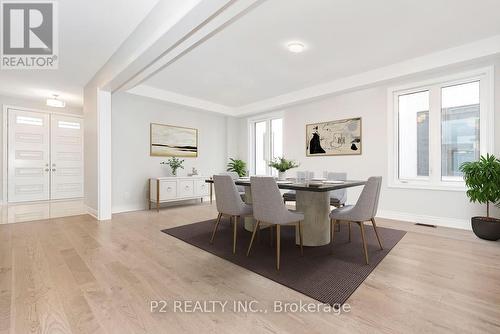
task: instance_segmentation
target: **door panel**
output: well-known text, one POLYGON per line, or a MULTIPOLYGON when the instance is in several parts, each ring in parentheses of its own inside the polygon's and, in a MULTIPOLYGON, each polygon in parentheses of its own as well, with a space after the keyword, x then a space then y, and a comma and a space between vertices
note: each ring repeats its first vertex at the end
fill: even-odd
POLYGON ((61 199, 83 197, 83 123, 81 118, 53 114, 51 122, 51 199, 61 199))
POLYGON ((193 197, 194 195, 194 184, 192 180, 180 180, 179 182, 178 197, 180 198, 193 197))
POLYGON ((175 181, 160 181, 160 201, 163 200, 175 199, 177 196, 177 182, 175 181))
POLYGON ((49 200, 50 183, 49 164, 50 157, 49 154, 49 115, 41 113, 25 111, 13 109, 9 109, 8 114, 8 202, 17 202, 43 200, 49 200))
POLYGON ((206 184, 205 180, 196 180, 195 183, 195 195, 198 196, 208 196, 209 192, 209 188, 207 182, 206 184))

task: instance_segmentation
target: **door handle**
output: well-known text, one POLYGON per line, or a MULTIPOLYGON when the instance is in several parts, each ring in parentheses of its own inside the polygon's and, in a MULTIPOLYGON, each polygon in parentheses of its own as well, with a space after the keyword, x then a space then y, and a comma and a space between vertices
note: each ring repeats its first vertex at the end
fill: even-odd
POLYGON ((45 169, 46 173, 47 172, 51 170, 48 168, 45 169))
POLYGON ((52 171, 56 171, 55 167, 54 169, 53 167, 52 171))

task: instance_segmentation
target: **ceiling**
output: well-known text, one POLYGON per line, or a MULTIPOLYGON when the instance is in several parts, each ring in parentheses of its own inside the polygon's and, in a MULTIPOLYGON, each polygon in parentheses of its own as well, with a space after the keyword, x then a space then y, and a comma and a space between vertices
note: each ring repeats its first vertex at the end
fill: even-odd
POLYGON ((386 66, 406 60, 500 34, 500 1, 494 0, 371 0, 267 0, 182 57, 143 82, 142 87, 152 87, 156 93, 161 90, 177 98, 181 96, 232 108, 237 108, 291 92, 386 66), (297 40, 304 42, 307 48, 305 52, 297 54, 287 52, 286 43, 297 40))
POLYGON ((44 99, 53 94, 57 94, 71 106, 81 106, 83 102, 83 87, 105 63, 118 47, 132 32, 159 0, 127 1, 125 6, 122 0, 70 0, 72 1, 58 1, 59 19, 59 68, 55 70, 0 70, 0 94, 6 94, 13 96, 44 99))

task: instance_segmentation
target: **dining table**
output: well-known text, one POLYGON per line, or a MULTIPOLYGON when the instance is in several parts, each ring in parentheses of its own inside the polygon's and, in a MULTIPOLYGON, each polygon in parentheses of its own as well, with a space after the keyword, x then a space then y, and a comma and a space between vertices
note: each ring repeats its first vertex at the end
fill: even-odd
MULTIPOLYGON (((300 212, 304 214, 304 220, 302 225, 303 233, 303 246, 323 246, 329 244, 331 239, 329 215, 331 211, 330 204, 330 192, 336 190, 366 185, 366 181, 360 180, 333 181, 325 180, 302 180, 294 179, 292 180, 278 180, 277 185, 279 189, 288 190, 292 190, 296 192, 296 211, 300 212)), ((252 196, 250 178, 241 178, 236 180, 234 184, 245 187, 245 201, 248 205, 252 203, 252 196)), ((245 217, 245 229, 248 231, 253 231, 255 220, 251 217, 245 217)), ((213 179, 206 179, 207 183, 213 184, 213 179)), ((296 243, 299 244, 299 236, 296 232, 296 243)))

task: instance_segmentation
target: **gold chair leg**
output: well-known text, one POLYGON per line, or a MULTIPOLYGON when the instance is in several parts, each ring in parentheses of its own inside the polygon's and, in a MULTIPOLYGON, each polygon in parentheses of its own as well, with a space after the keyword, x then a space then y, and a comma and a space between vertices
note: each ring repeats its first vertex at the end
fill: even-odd
POLYGON ((351 222, 348 222, 348 228, 349 234, 348 241, 351 242, 351 222))
POLYGON ((261 244, 260 243, 260 231, 261 229, 259 228, 256 233, 256 235, 257 243, 261 244))
POLYGON ((273 234, 274 234, 273 228, 272 224, 269 228, 270 230, 270 245, 272 248, 274 240, 273 234))
POLYGON ((211 237, 210 242, 212 245, 217 229, 219 224, 222 216, 222 213, 219 213, 217 218, 216 223, 214 227, 213 232, 211 237))
POLYGON ((359 224, 361 232, 361 234, 363 245, 364 252, 366 264, 369 264, 367 248, 365 237, 364 225, 363 222, 359 222, 358 224, 359 224))
POLYGON ((238 216, 234 216, 233 219, 234 226, 233 229, 233 254, 237 253, 236 252, 236 248, 237 232, 238 216))
POLYGON ((302 224, 300 220, 298 223, 299 232, 299 236, 300 246, 301 255, 303 255, 303 241, 302 224))
POLYGON ((383 250, 383 248, 380 237, 379 236, 375 220, 373 217, 371 220, 376 236, 381 250, 383 250))
POLYGON ((331 234, 331 244, 335 243, 334 242, 335 230, 336 220, 332 219, 330 220, 331 234))
POLYGON ((259 227, 260 221, 256 221, 254 228, 254 230, 252 234, 251 240, 247 251, 247 256, 249 255, 251 248, 256 234, 256 230, 257 231, 259 227))
POLYGON ((276 263, 276 267, 279 272, 280 269, 280 225, 276 225, 276 263))

